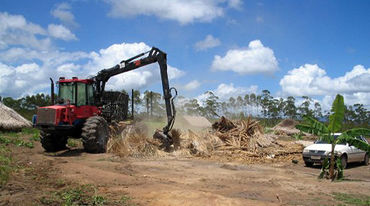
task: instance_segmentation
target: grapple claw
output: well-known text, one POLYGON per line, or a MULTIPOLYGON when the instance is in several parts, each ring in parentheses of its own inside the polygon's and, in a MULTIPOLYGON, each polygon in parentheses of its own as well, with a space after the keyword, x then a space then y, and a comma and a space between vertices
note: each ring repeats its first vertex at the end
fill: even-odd
POLYGON ((171 136, 168 134, 163 133, 162 131, 157 129, 154 134, 153 137, 154 138, 159 140, 162 144, 160 145, 160 149, 164 149, 163 148, 167 151, 171 150, 171 145, 173 145, 173 141, 171 136))

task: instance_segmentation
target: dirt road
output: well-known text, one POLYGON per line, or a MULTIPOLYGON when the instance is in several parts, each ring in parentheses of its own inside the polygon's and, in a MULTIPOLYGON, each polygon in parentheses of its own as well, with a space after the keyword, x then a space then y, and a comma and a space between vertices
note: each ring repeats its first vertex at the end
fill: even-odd
POLYGON ((68 184, 92 184, 97 188, 97 192, 111 200, 118 200, 124 195, 131 197, 130 204, 137 205, 162 206, 169 205, 297 205, 335 205, 340 202, 333 201, 333 193, 363 194, 367 196, 370 192, 370 166, 351 165, 345 172, 346 180, 332 183, 326 180, 317 180, 319 168, 306 168, 300 160, 298 164, 287 162, 268 164, 247 164, 228 162, 222 162, 193 158, 180 157, 172 155, 147 159, 139 158, 122 159, 110 154, 87 154, 81 149, 66 150, 57 154, 50 154, 44 153, 40 145, 36 144, 35 149, 16 148, 14 158, 21 162, 25 169, 20 169, 10 180, 8 184, 0 193, 0 200, 3 205, 31 205, 44 203, 40 200, 47 192, 60 190, 68 184), (27 173, 27 167, 33 168, 33 172, 27 173))

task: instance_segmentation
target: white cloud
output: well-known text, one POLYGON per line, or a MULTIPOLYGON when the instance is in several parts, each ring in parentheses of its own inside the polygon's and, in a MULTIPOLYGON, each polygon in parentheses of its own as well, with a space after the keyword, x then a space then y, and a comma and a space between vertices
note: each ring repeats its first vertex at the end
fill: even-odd
POLYGON ((264 22, 264 18, 260 16, 257 16, 256 18, 256 22, 259 23, 263 23, 264 22))
POLYGON ((337 78, 332 78, 327 75, 326 71, 317 65, 306 64, 298 68, 291 70, 280 80, 283 95, 301 96, 305 95, 310 96, 324 96, 323 103, 329 107, 336 94, 339 93, 344 96, 346 104, 362 103, 369 106, 370 98, 370 68, 366 69, 363 65, 355 65, 352 70, 337 78))
POLYGON ((48 29, 49 35, 55 38, 60 39, 67 41, 72 40, 77 40, 76 36, 67 28, 62 25, 49 24, 48 27, 48 29))
POLYGON ((74 74, 78 73, 78 71, 81 67, 81 65, 77 65, 73 63, 67 63, 62 65, 61 65, 57 67, 57 72, 62 76, 70 76, 74 74))
MULTIPOLYGON (((49 77, 57 78, 63 76, 69 78, 76 76, 82 78, 86 78, 97 74, 97 72, 105 68, 109 68, 120 62, 121 60, 129 58, 143 52, 150 50, 150 47, 144 43, 123 43, 121 44, 114 44, 97 52, 90 52, 89 54, 84 52, 68 52, 52 51, 44 53, 32 50, 21 49, 17 49, 12 56, 22 61, 31 61, 35 60, 42 63, 36 64, 35 62, 27 64, 21 64, 15 67, 3 63, 5 59, 0 58, 0 84, 3 85, 0 90, 0 96, 7 96, 18 97, 46 90, 49 88, 49 77), (24 55, 28 52, 30 56, 24 55)), ((126 73, 115 76, 110 79, 107 84, 107 89, 121 90, 124 89, 140 89, 148 87, 153 84, 160 82, 160 73, 158 64, 152 64, 126 73)), ((172 66, 168 65, 168 76, 170 80, 184 75, 184 72, 172 66)))
POLYGON ((4 64, 0 62, 0 83, 2 86, 0 89, 0 96, 12 96, 14 97, 20 95, 24 95, 28 94, 34 90, 32 89, 43 84, 40 82, 43 78, 47 78, 45 74, 41 68, 37 64, 33 63, 29 64, 23 64, 19 66, 15 67, 4 64))
POLYGON ((258 73, 271 74, 278 70, 278 62, 274 54, 273 50, 263 45, 260 40, 255 40, 250 42, 248 48, 242 49, 235 49, 227 51, 226 55, 223 57, 216 55, 212 63, 211 69, 214 71, 233 71, 240 74, 254 74, 258 73))
MULTIPOLYGON (((209 22, 218 17, 223 16, 224 12, 225 11, 221 4, 225 1, 219 0, 153 0, 149 1, 145 0, 105 0, 111 7, 110 15, 114 17, 127 17, 140 15, 155 16, 164 19, 174 20, 180 22, 180 24, 186 24, 194 22, 209 22)), ((231 0, 229 4, 231 6, 237 6, 239 1, 237 0, 231 0)))
POLYGON ((26 19, 21 15, 12 15, 5 12, 0 12, 0 49, 5 49, 11 46, 16 45, 29 47, 37 49, 46 49, 51 46, 51 42, 49 38, 45 37, 48 33, 40 26, 26 21, 26 19))
POLYGON ((71 5, 65 2, 64 3, 58 4, 55 9, 51 10, 51 15, 58 19, 64 24, 68 26, 76 27, 79 25, 75 22, 75 18, 72 12, 71 11, 71 5))
POLYGON ((28 21, 21 15, 15 15, 9 14, 5 12, 0 12, 0 50, 13 49, 13 53, 17 51, 14 50, 15 47, 21 47, 34 50, 47 51, 53 49, 53 45, 51 37, 56 38, 62 39, 67 41, 77 39, 75 35, 68 29, 61 25, 50 24, 47 29, 45 29, 38 25, 28 21))
POLYGON ((201 41, 198 42, 194 45, 196 50, 200 51, 201 50, 207 50, 207 49, 216 47, 220 45, 221 44, 220 40, 216 38, 211 35, 207 35, 205 39, 201 41))
MULTIPOLYGON (((121 61, 127 59, 143 52, 149 51, 152 48, 142 42, 138 43, 130 43, 114 44, 109 47, 105 49, 101 49, 99 53, 93 52, 91 54, 91 59, 86 68, 90 68, 88 72, 90 75, 94 75, 99 71, 104 68, 109 68, 115 65, 121 61)), ((109 81, 107 85, 107 89, 130 89, 132 88, 139 89, 147 87, 152 84, 160 81, 160 72, 158 64, 152 64, 142 68, 112 77, 109 81)), ((172 66, 168 65, 168 75, 169 79, 174 79, 184 75, 184 72, 172 66)))
POLYGON ((194 81, 191 81, 184 86, 184 88, 187 92, 188 91, 194 90, 200 87, 201 83, 197 80, 192 80, 194 81))
POLYGON ((248 87, 235 87, 233 83, 228 84, 220 83, 217 88, 214 92, 215 95, 220 97, 220 99, 227 99, 231 97, 242 96, 243 96, 248 93, 257 93, 258 87, 259 86, 253 85, 251 86, 247 88, 248 87))
POLYGON ((242 4, 242 1, 240 0, 229 0, 228 2, 228 6, 231 8, 240 9, 242 4))

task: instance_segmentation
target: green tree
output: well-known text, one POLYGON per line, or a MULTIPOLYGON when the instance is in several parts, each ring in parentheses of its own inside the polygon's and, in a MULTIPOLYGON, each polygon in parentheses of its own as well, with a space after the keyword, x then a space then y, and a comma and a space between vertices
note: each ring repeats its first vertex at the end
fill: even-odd
POLYGON ((263 114, 265 118, 269 116, 269 115, 272 111, 274 106, 273 105, 272 99, 273 99, 271 95, 270 96, 270 91, 268 90, 263 90, 262 93, 261 100, 261 104, 263 112, 263 114))
POLYGON ((354 111, 354 120, 357 124, 362 125, 366 124, 369 125, 370 121, 370 113, 366 110, 368 109, 364 108, 363 104, 355 104, 353 105, 354 111))
POLYGON ((314 106, 314 110, 313 112, 316 119, 322 118, 323 117, 322 113, 322 109, 320 104, 319 102, 315 102, 314 106))
POLYGON ((236 99, 236 103, 237 111, 243 112, 241 111, 243 111, 242 107, 243 109, 243 104, 244 102, 242 97, 240 96, 239 95, 236 99))
POLYGON ((292 119, 295 119, 297 114, 297 109, 295 105, 295 98, 292 96, 288 96, 285 102, 284 109, 283 107, 284 115, 284 116, 288 117, 292 119))
POLYGON ((216 96, 213 92, 209 91, 207 92, 206 93, 207 97, 205 101, 205 105, 204 109, 208 118, 214 118, 220 116, 217 113, 219 109, 220 105, 219 101, 219 97, 216 96))
POLYGON ((146 90, 144 93, 144 98, 146 102, 148 99, 148 107, 150 108, 150 112, 157 116, 163 116, 165 111, 164 106, 160 101, 161 101, 161 94, 159 93, 154 92, 146 90))
POLYGON ((249 109, 250 103, 249 94, 246 94, 244 97, 244 105, 246 109, 246 113, 249 115, 250 114, 249 109))
POLYGON ((200 115, 201 113, 200 105, 199 104, 197 99, 191 99, 191 100, 184 104, 184 108, 186 113, 190 115, 200 115))
POLYGON ((256 94, 252 93, 251 93, 249 98, 250 100, 249 101, 252 108, 252 111, 255 110, 257 114, 256 106, 257 104, 257 98, 256 94))
MULTIPOLYGON (((330 179, 334 180, 335 178, 334 172, 335 156, 335 148, 336 144, 343 142, 347 142, 356 147, 365 151, 370 152, 370 147, 367 143, 354 137, 361 135, 370 136, 370 130, 365 128, 357 128, 344 131, 339 137, 335 138, 334 133, 341 131, 343 124, 344 116, 345 112, 345 108, 343 96, 338 94, 335 99, 332 105, 331 113, 329 117, 329 122, 328 126, 318 121, 310 116, 305 116, 303 123, 296 126, 296 128, 304 132, 307 132, 316 135, 320 136, 321 140, 328 142, 331 146, 330 160, 329 175, 330 179)), ((337 165, 338 173, 337 178, 342 178, 341 170, 340 165, 342 160, 347 157, 343 156, 337 158, 338 167, 337 165)), ((323 171, 325 168, 324 164, 323 164, 323 171)))
POLYGON ((306 116, 313 116, 313 112, 310 108, 310 107, 312 100, 310 97, 306 96, 302 96, 303 100, 303 101, 299 108, 298 109, 300 113, 301 117, 306 116))

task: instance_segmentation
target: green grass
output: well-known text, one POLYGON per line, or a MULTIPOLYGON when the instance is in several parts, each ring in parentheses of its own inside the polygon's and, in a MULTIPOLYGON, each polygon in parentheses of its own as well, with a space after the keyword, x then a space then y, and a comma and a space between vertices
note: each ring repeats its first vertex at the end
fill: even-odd
POLYGON ((6 146, 10 144, 17 145, 15 146, 22 147, 33 148, 34 146, 33 141, 39 140, 38 139, 38 135, 39 137, 38 131, 34 130, 24 130, 26 131, 16 132, 1 132, 0 135, 0 144, 6 146), (20 138, 22 137, 20 136, 29 135, 32 134, 32 136, 28 139, 31 141, 26 141, 20 138))
POLYGON ((6 136, 0 135, 0 144, 4 145, 8 145, 11 144, 15 145, 19 147, 22 147, 33 148, 34 146, 33 142, 31 142, 25 141, 16 136, 14 137, 10 136, 6 136))
POLYGON ((13 145, 20 147, 32 148, 34 147, 34 143, 32 142, 38 140, 39 132, 38 130, 31 128, 27 128, 29 129, 23 129, 19 132, 0 132, 0 187, 6 184, 9 178, 10 174, 17 166, 12 165, 12 160, 10 155, 11 153, 10 149, 6 146, 13 145), (32 135, 29 139, 29 141, 26 141, 20 137, 23 137, 27 135, 32 135))
POLYGON ((273 133, 275 131, 271 128, 267 127, 264 128, 264 133, 267 134, 273 133))
POLYGON ((70 147, 76 147, 82 144, 80 140, 78 139, 73 139, 69 138, 67 142, 67 145, 70 147))
POLYGON ((132 198, 128 196, 125 195, 124 194, 118 202, 119 205, 126 206, 136 206, 136 204, 134 203, 132 203, 132 198))
POLYGON ((348 205, 366 206, 369 206, 370 204, 370 196, 357 194, 338 193, 337 193, 333 193, 333 196, 335 200, 342 202, 348 205))
POLYGON ((88 184, 84 185, 76 186, 72 187, 68 187, 60 191, 52 193, 48 195, 41 198, 40 202, 47 205, 61 205, 65 206, 82 205, 92 205, 101 206, 106 204, 107 203, 107 199, 103 196, 99 195, 96 188, 92 185, 88 184))
POLYGON ((11 161, 10 152, 5 146, 0 144, 0 188, 8 181, 9 177, 10 174, 13 169, 11 165, 11 161))

